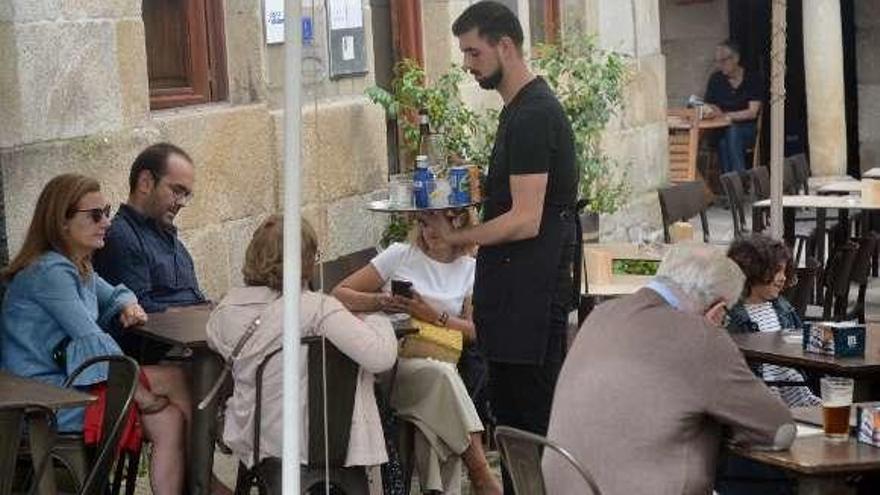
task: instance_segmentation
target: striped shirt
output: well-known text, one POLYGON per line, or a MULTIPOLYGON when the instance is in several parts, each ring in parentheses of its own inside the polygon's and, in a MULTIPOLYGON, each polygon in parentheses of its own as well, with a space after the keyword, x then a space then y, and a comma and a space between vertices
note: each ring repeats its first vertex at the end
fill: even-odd
MULTIPOLYGON (((777 332, 782 330, 778 317, 771 302, 766 302, 755 304, 743 304, 750 319, 756 324, 761 332, 777 332)), ((807 386, 784 386, 782 387, 770 387, 790 407, 800 407, 821 405, 821 400, 811 392, 807 386)), ((766 364, 761 367, 764 381, 777 381, 802 382, 806 379, 800 372, 792 368, 774 365, 766 364)))

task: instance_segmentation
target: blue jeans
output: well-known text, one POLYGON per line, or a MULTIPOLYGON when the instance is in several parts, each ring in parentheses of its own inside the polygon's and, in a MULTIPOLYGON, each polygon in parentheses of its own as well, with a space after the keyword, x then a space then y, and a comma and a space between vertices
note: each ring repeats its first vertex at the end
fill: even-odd
POLYGON ((746 149, 754 143, 756 132, 756 124, 753 120, 749 122, 735 122, 724 129, 723 134, 719 140, 718 145, 718 151, 723 174, 731 171, 744 172, 746 169, 745 159, 746 149))

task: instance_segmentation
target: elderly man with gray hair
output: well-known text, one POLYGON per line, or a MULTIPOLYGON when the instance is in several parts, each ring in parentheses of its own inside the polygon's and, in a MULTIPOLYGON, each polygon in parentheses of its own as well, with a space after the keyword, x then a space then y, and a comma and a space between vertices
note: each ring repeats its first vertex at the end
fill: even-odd
MULTIPOLYGON (((577 460, 593 474, 600 489, 607 494, 711 494, 721 438, 734 443, 774 449, 788 449, 796 431, 788 408, 751 372, 739 350, 720 325, 728 305, 738 300, 745 278, 738 266, 716 247, 704 244, 675 245, 663 260, 656 276, 647 286, 632 295, 602 304, 584 322, 563 366, 555 392, 548 437, 572 453, 577 460)), ((591 492, 562 459, 548 450, 543 465, 549 494, 585 494, 591 492)))

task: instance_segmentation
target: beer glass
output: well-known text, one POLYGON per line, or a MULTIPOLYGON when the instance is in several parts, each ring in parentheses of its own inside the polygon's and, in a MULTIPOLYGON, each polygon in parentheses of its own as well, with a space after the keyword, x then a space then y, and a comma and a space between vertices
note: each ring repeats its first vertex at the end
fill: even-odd
POLYGON ((411 208, 413 203, 412 197, 413 193, 413 187, 412 178, 404 174, 391 176, 389 183, 389 202, 392 207, 401 208, 411 208))
POLYGON ((849 419, 853 396, 854 382, 852 378, 828 377, 822 377, 820 382, 823 416, 824 433, 829 439, 844 440, 849 437, 849 419))

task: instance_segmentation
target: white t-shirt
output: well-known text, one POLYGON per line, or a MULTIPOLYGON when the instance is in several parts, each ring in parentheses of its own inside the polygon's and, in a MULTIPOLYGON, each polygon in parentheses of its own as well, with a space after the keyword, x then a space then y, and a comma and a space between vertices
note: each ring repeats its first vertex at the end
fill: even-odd
POLYGON ((394 243, 370 261, 384 282, 383 291, 390 292, 391 280, 403 280, 411 282, 415 291, 421 295, 424 300, 437 310, 446 312, 453 316, 461 314, 465 297, 472 296, 475 272, 475 258, 464 255, 449 263, 443 263, 432 259, 422 252, 418 247, 402 243, 394 243))

